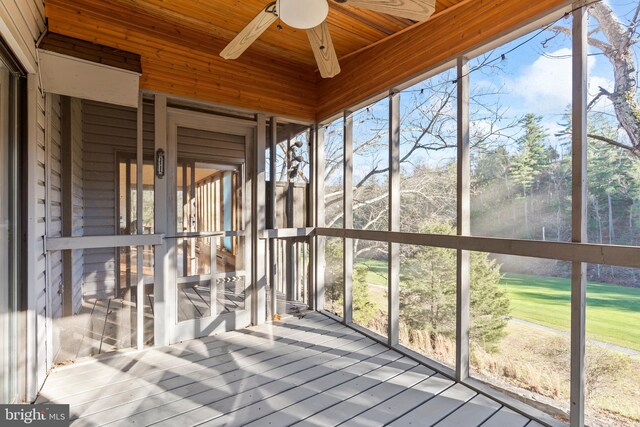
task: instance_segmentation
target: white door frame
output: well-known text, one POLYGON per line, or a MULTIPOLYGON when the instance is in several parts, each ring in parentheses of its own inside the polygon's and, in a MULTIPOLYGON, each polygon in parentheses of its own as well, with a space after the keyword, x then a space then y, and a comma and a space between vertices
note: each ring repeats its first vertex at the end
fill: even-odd
MULTIPOLYGON (((166 148, 156 142, 156 149, 163 148, 166 154, 166 164, 162 187, 156 186, 155 210, 164 210, 163 215, 156 215, 157 219, 167 221, 163 224, 156 223, 156 227, 161 226, 168 237, 176 236, 176 184, 178 127, 182 127, 241 136, 245 138, 245 158, 242 164, 244 171, 244 184, 241 214, 242 232, 229 234, 244 236, 244 267, 246 288, 245 297, 245 310, 216 315, 215 310, 215 281, 212 285, 211 316, 178 322, 177 313, 177 280, 176 243, 167 237, 161 254, 156 257, 156 298, 160 297, 163 303, 156 305, 154 322, 156 331, 162 331, 162 335, 156 334, 156 345, 163 345, 245 327, 251 323, 251 311, 254 295, 254 284, 252 278, 252 249, 253 245, 251 219, 253 166, 251 161, 255 143, 256 121, 223 117, 169 107, 166 111, 166 148)), ((163 121, 158 116, 155 121, 163 121)), ((161 179, 156 176, 156 183, 161 179)), ((201 233, 208 235, 212 233, 201 233)))

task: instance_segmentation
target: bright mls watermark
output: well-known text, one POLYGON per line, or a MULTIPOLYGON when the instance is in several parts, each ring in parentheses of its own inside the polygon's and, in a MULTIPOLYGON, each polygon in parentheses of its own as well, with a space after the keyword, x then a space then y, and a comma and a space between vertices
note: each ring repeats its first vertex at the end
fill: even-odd
POLYGON ((69 414, 69 405, 47 405, 0 405, 0 425, 4 427, 31 426, 62 427, 67 427, 70 425, 69 414))

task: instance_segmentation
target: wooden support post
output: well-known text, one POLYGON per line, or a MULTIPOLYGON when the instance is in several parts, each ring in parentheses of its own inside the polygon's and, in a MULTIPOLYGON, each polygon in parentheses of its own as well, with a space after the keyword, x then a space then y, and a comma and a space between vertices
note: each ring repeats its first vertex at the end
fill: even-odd
MULTIPOLYGON (((573 179, 572 198, 572 243, 582 243, 587 241, 586 227, 587 213, 587 46, 588 11, 586 7, 579 7, 573 13, 573 29, 572 33, 573 41, 572 52, 573 71, 572 118, 572 175, 573 179)), ((584 382, 585 356, 585 323, 587 272, 586 263, 573 261, 571 281, 572 285, 571 302, 571 382, 570 405, 570 423, 572 427, 582 427, 584 423, 585 397, 584 382)))
MULTIPOLYGON (((325 138, 325 127, 320 125, 316 131, 316 140, 312 149, 315 154, 315 161, 316 165, 315 174, 316 178, 315 187, 316 187, 315 200, 316 218, 315 227, 325 227, 325 203, 324 199, 325 191, 324 173, 325 167, 325 152, 324 148, 325 138)), ((315 278, 315 306, 318 311, 324 309, 325 293, 325 282, 324 278, 325 264, 325 251, 326 237, 313 236, 315 243, 315 264, 313 269, 315 278)))
MULTIPOLYGON (((188 214, 187 218, 188 222, 188 232, 198 232, 197 221, 193 221, 196 216, 195 207, 196 203, 196 184, 195 161, 190 164, 190 172, 188 192, 188 214)), ((191 239, 190 244, 190 266, 193 274, 197 274, 198 267, 198 263, 196 251, 196 245, 197 239, 191 239)))
MULTIPOLYGON (((132 235, 133 233, 131 229, 132 215, 131 174, 131 160, 127 159, 125 166, 125 227, 124 234, 132 235)), ((131 247, 126 248, 120 248, 118 251, 118 264, 121 265, 120 258, 120 254, 126 254, 125 271, 125 280, 124 287, 120 280, 122 273, 118 277, 118 282, 121 289, 117 289, 115 297, 123 297, 123 291, 129 287, 131 283, 131 247)))
MULTIPOLYGON (((277 202, 276 191, 276 154, 277 132, 277 119, 273 116, 270 120, 270 139, 269 143, 270 169, 270 189, 269 196, 271 200, 270 211, 267 216, 267 227, 270 229, 276 229, 277 202)), ((277 313, 277 281, 276 252, 277 248, 275 239, 269 239, 269 282, 271 287, 270 306, 272 316, 277 313)))
MULTIPOLYGON (((159 150, 163 150, 165 154, 165 176, 161 178, 155 174, 155 202, 154 206, 155 224, 155 230, 157 234, 165 234, 169 232, 168 225, 168 211, 167 206, 176 206, 176 197, 174 189, 172 191, 173 195, 169 195, 167 182, 172 174, 175 178, 176 170, 170 171, 168 161, 169 157, 167 138, 167 99, 165 95, 155 95, 155 102, 154 124, 155 130, 155 141, 154 145, 156 156, 159 150)), ((168 249, 167 243, 155 247, 154 318, 154 343, 158 346, 168 345, 170 341, 169 333, 175 314, 170 312, 171 305, 167 301, 171 294, 169 276, 175 267, 175 262, 172 266, 171 259, 172 253, 168 249)))
MULTIPOLYGON (((469 66, 466 58, 460 57, 457 63, 457 71, 458 75, 457 84, 458 137, 457 148, 457 235, 466 236, 470 234, 470 159, 469 108, 469 66)), ((470 252, 457 249, 457 274, 456 311, 457 315, 456 330, 456 379, 463 382, 469 375, 469 340, 470 318, 470 252)))
POLYGON ((293 254, 293 262, 294 280, 293 285, 294 283, 294 301, 300 301, 300 282, 301 284, 300 275, 300 243, 296 240, 292 240, 293 254))
POLYGON ((216 237, 210 237, 210 262, 211 268, 210 291, 210 295, 209 299, 210 307, 210 316, 215 316, 219 315, 218 310, 217 297, 218 293, 217 284, 218 273, 217 260, 217 246, 216 237))
POLYGON ((252 237, 253 257, 255 293, 253 313, 253 324, 263 324, 266 320, 266 267, 265 262, 266 242, 259 238, 266 229, 265 162, 266 138, 267 138, 266 117, 262 114, 257 114, 257 131, 253 170, 254 170, 253 189, 252 227, 253 229, 252 237))
MULTIPOLYGON (((353 117, 351 112, 345 110, 344 117, 344 166, 344 229, 353 229, 353 128, 353 117)), ((344 323, 352 323, 353 303, 352 283, 353 275, 353 239, 344 239, 344 295, 344 323)))
MULTIPOLYGON (((294 185, 290 175, 292 158, 291 147, 291 135, 287 135, 287 140, 285 157, 286 161, 287 185, 285 195, 286 193, 286 228, 293 228, 294 224, 294 211, 293 207, 294 189, 294 185)), ((284 239, 283 241, 285 245, 286 285, 286 301, 291 301, 295 300, 295 268, 293 242, 291 239, 284 239)))
MULTIPOLYGON (((254 191, 256 187, 257 176, 255 170, 256 158, 257 135, 254 133, 251 137, 247 138, 248 142, 246 145, 246 162, 241 168, 241 174, 239 177, 239 182, 243 181, 241 177, 244 177, 245 184, 242 191, 243 199, 241 210, 237 214, 233 216, 232 228, 240 229, 240 224, 250 224, 245 230, 245 233, 241 267, 247 272, 246 281, 251 287, 249 292, 246 292, 245 304, 250 313, 252 321, 256 321, 257 312, 256 289, 257 283, 255 275, 255 251, 254 238, 259 238, 255 234, 256 220, 253 216, 253 210, 255 206, 254 191)), ((264 132, 264 117, 261 115, 263 123, 263 134, 264 132)))
MULTIPOLYGON (((137 210, 136 215, 137 234, 140 235, 144 234, 143 223, 143 193, 144 189, 143 182, 144 152, 144 131, 143 126, 144 124, 143 97, 140 92, 137 114, 137 157, 136 180, 136 198, 137 210)), ((136 249, 137 253, 136 296, 136 348, 141 350, 144 346, 144 301, 145 296, 143 263, 144 259, 144 246, 138 245, 136 249)))
MULTIPOLYGON (((188 189, 187 184, 188 180, 187 169, 188 162, 182 162, 182 200, 181 204, 182 216, 182 231, 185 232, 191 231, 189 227, 188 212, 188 189)), ((189 240, 185 238, 182 242, 182 251, 183 257, 182 261, 183 267, 183 276, 189 276, 189 265, 190 257, 188 244, 189 240)))
MULTIPOLYGON (((389 124, 390 128, 389 147, 389 165, 390 169, 389 188, 389 232, 400 232, 400 205, 401 201, 400 174, 400 93, 392 93, 389 97, 389 124)), ((396 243, 389 243, 388 300, 388 342, 391 347, 399 344, 399 320, 400 278, 400 245, 396 243)))
MULTIPOLYGON (((317 136, 316 127, 314 126, 309 129, 309 143, 308 147, 309 155, 309 184, 307 188, 310 193, 307 198, 310 204, 307 211, 311 217, 308 217, 305 225, 308 227, 316 227, 317 221, 317 183, 320 177, 316 176, 317 170, 317 154, 315 150, 317 136)), ((306 298, 309 309, 316 309, 315 286, 316 275, 312 273, 316 270, 316 260, 315 255, 317 242, 314 236, 307 239, 308 246, 308 250, 306 259, 307 261, 304 266, 305 272, 306 298)))

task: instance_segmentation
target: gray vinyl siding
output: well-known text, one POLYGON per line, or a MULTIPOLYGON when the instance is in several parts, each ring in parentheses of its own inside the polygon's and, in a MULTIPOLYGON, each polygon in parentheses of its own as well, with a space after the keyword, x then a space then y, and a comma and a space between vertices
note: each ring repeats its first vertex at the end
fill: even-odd
MULTIPOLYGON (((45 196, 47 209, 47 237, 52 238, 62 237, 62 139, 61 100, 59 95, 47 94, 50 98, 46 131, 47 168, 47 184, 45 196)), ((63 301, 62 297, 63 275, 62 252, 58 251, 47 252, 48 294, 48 313, 52 322, 47 325, 49 327, 57 324, 56 320, 63 316, 63 301)), ((51 347, 53 360, 60 349, 60 329, 54 326, 49 336, 51 340, 47 345, 51 347)))
POLYGON ((241 136, 206 131, 195 129, 178 127, 178 156, 182 158, 204 160, 211 158, 232 162, 243 161, 245 158, 245 138, 241 136))
MULTIPOLYGON (((82 132, 83 128, 82 105, 82 101, 78 99, 71 99, 71 128, 72 170, 72 236, 84 236, 84 205, 83 172, 83 149, 82 132)), ((72 278, 71 276, 73 294, 72 298, 73 314, 78 313, 82 305, 83 297, 84 273, 84 250, 74 250, 72 256, 72 278)))
MULTIPOLYGON (((49 120, 48 147, 49 176, 48 181, 48 225, 47 236, 51 238, 62 237, 62 145, 61 122, 61 104, 59 95, 48 94, 51 98, 51 108, 49 120)), ((60 291, 62 287, 63 273, 61 251, 48 252, 49 262, 49 284, 51 291, 50 299, 52 304, 50 308, 51 318, 56 319, 62 317, 62 300, 60 291)), ((54 355, 56 346, 54 342, 54 355)))
MULTIPOLYGON (((36 224, 28 233, 29 264, 27 267, 28 275, 23 282, 29 286, 29 309, 35 311, 33 320, 35 330, 24 331, 28 338, 27 354, 19 357, 20 363, 24 363, 28 368, 25 400, 35 399, 35 392, 45 381, 47 370, 47 299, 45 290, 46 284, 46 260, 44 250, 44 240, 46 220, 45 196, 46 190, 45 113, 44 97, 39 90, 34 94, 33 89, 30 93, 28 111, 23 120, 29 120, 29 146, 30 152, 28 165, 31 184, 28 189, 29 208, 35 210, 30 215, 30 224, 36 224)), ((2 0, 0 4, 0 17, 5 24, 8 38, 13 38, 20 52, 16 52, 26 69, 37 70, 36 49, 36 42, 46 27, 43 0, 2 0)))
POLYGON ((20 47, 27 56, 27 59, 34 69, 37 63, 35 49, 35 43, 38 39, 46 27, 45 20, 44 1, 40 0, 4 0, 0 2, 0 14, 9 25, 9 29, 14 35, 20 47))
MULTIPOLYGON (((84 147, 83 158, 84 236, 94 236, 119 234, 119 216, 117 212, 117 154, 122 153, 136 154, 136 109, 90 101, 83 101, 83 137, 84 147)), ((91 249, 84 252, 84 297, 115 297, 117 273, 116 249, 91 249)), ((153 129, 152 106, 145 106, 145 146, 153 148, 153 133, 148 130, 153 129)), ((144 154, 151 156, 154 150, 150 149, 144 154)))
POLYGON ((36 181, 36 219, 35 242, 32 247, 36 254, 36 264, 28 267, 35 277, 35 289, 31 290, 35 293, 36 325, 35 337, 36 343, 36 381, 38 386, 44 383, 48 369, 47 362, 47 346, 52 344, 48 343, 47 328, 47 317, 46 272, 46 257, 44 251, 44 236, 46 232, 46 170, 45 165, 46 161, 45 136, 45 101, 43 96, 37 96, 36 114, 37 120, 36 139, 37 162, 34 169, 36 181))

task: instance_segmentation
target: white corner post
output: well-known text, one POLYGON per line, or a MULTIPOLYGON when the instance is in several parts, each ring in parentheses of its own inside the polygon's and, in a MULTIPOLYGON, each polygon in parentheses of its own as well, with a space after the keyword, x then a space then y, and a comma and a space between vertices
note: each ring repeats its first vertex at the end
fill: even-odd
MULTIPOLYGON (((572 175, 573 179, 572 192, 572 243, 587 243, 586 227, 587 209, 587 49, 588 10, 580 4, 574 4, 572 36, 573 87, 572 92, 572 175)), ((582 427, 584 423, 585 401, 584 379, 585 357, 585 325, 587 266, 585 262, 573 262, 571 280, 571 361, 570 426, 575 427, 582 427)))
MULTIPOLYGON (((343 220, 345 229, 353 229, 353 128, 353 116, 351 111, 345 111, 344 116, 344 131, 343 135, 344 143, 344 171, 343 175, 344 179, 344 216, 343 220)), ((344 259, 343 271, 344 275, 344 318, 345 325, 353 322, 353 294, 352 290, 353 270, 353 239, 345 238, 343 247, 344 251, 343 257, 344 259)))
MULTIPOLYGON (((309 130, 309 144, 308 148, 309 158, 309 181, 307 189, 310 193, 308 199, 310 202, 310 206, 307 210, 309 217, 306 222, 305 226, 315 228, 317 225, 317 184, 318 178, 316 174, 317 166, 315 147, 317 138, 317 126, 313 125, 309 130)), ((316 269, 316 259, 315 255, 316 249, 316 240, 314 236, 308 236, 308 266, 303 261, 302 266, 303 272, 302 279, 307 278, 306 288, 305 293, 309 309, 316 310, 315 288, 316 289, 315 281, 316 277, 313 273, 316 269), (303 269, 307 269, 305 274, 303 269)))
POLYGON ((253 202, 252 211, 252 227, 253 267, 254 287, 255 295, 253 307, 253 324, 263 324, 266 320, 266 241, 260 238, 264 233, 266 229, 266 198, 265 191, 266 187, 265 174, 265 159, 267 128, 265 114, 257 114, 257 127, 256 144, 253 156, 254 162, 253 168, 254 172, 254 178, 252 181, 253 202))
MULTIPOLYGON (((400 204, 401 200, 400 193, 400 100, 400 93, 395 92, 390 94, 389 99, 389 166, 390 170, 389 187, 389 232, 400 232, 400 204)), ((399 310, 400 288, 400 245, 396 243, 389 243, 388 252, 388 323, 388 344, 393 347, 399 344, 399 310)))
MULTIPOLYGON (((459 57, 457 63, 457 101, 458 127, 457 150, 457 236, 470 236, 470 162, 469 105, 469 67, 467 58, 459 57)), ((470 251, 457 249, 457 266, 456 279, 457 283, 456 302, 456 379, 461 382, 469 377, 469 363, 470 297, 470 251)))
MULTIPOLYGON (((271 116, 270 125, 269 156, 270 160, 269 164, 270 168, 270 188, 269 196, 271 201, 267 227, 270 229, 275 229, 277 216, 276 209, 277 202, 276 193, 276 154, 277 132, 277 119, 271 116)), ((276 240, 272 238, 268 240, 268 251, 270 295, 270 312, 273 317, 277 312, 277 282, 276 259, 276 240)))
MULTIPOLYGON (((324 146, 325 140, 325 126, 318 125, 316 131, 316 138, 314 147, 312 149, 315 154, 315 167, 314 171, 315 177, 315 206, 316 212, 315 227, 325 227, 325 184, 324 180, 325 166, 325 150, 324 146)), ((315 306, 316 310, 320 311, 324 309, 325 293, 325 282, 324 278, 325 264, 325 250, 326 238, 322 236, 314 236, 315 242, 315 263, 314 267, 315 283, 315 306)))
MULTIPOLYGON (((144 123, 143 119, 144 115, 143 97, 140 91, 137 112, 137 117, 136 178, 136 231, 138 235, 144 234, 143 219, 143 190, 144 192, 143 179, 144 151, 143 149, 144 139, 143 140, 144 131, 143 127, 144 123)), ((138 245, 136 248, 137 254, 136 277, 136 349, 144 349, 144 310, 145 290, 143 264, 144 250, 144 246, 138 245)))
MULTIPOLYGON (((171 304, 166 303, 171 294, 169 287, 169 276, 171 272, 170 254, 168 252, 168 247, 166 243, 155 247, 154 259, 155 263, 154 294, 154 342, 156 346, 164 346, 170 343, 169 333, 171 329, 169 308, 171 304)), ((163 178, 154 173, 155 179, 155 199, 154 203, 155 223, 155 233, 160 234, 168 234, 168 209, 172 205, 167 205, 168 195, 168 175, 175 172, 166 170, 163 178)), ((155 130, 154 159, 157 164, 158 150, 163 150, 165 154, 165 169, 168 157, 167 129, 167 99, 165 95, 156 95, 154 102, 154 122, 155 130)))

